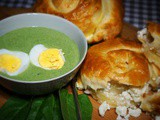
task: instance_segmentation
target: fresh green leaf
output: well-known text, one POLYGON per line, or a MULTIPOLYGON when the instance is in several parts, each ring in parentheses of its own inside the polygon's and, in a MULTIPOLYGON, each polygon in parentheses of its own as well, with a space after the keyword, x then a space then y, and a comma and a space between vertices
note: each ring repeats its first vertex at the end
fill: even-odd
POLYGON ((82 120, 91 120, 92 118, 92 114, 93 108, 91 103, 87 95, 83 94, 79 95, 78 94, 78 98, 81 111, 82 116, 82 120))
POLYGON ((46 97, 35 97, 32 102, 32 105, 30 111, 28 115, 27 120, 35 120, 36 117, 41 105, 43 102, 45 98, 46 97))
MULTIPOLYGON (((64 120, 77 120, 76 107, 75 108, 74 96, 72 94, 68 94, 68 91, 64 89, 60 89, 62 90, 59 90, 60 101, 61 105, 61 109, 63 117, 64 120)), ((92 104, 90 102, 90 100, 89 100, 87 95, 79 95, 78 97, 79 103, 81 110, 82 116, 82 120, 91 120, 92 108, 92 104)))
POLYGON ((60 112, 59 110, 61 109, 56 109, 58 105, 56 104, 59 104, 57 100, 56 101, 56 97, 52 94, 47 96, 46 96, 45 100, 43 102, 40 107, 40 108, 38 112, 35 120, 62 120, 61 110, 60 112))
POLYGON ((28 116, 28 114, 30 110, 32 102, 30 101, 29 100, 28 104, 27 104, 20 110, 19 111, 14 117, 13 120, 26 120, 28 116))
POLYGON ((67 90, 63 89, 62 89, 60 90, 59 91, 60 101, 61 107, 63 118, 65 120, 76 120, 77 119, 76 115, 76 111, 74 103, 73 95, 69 95, 67 90))
MULTIPOLYGON (((50 108, 50 112, 51 111, 53 112, 49 114, 53 116, 52 119, 53 120, 63 120, 63 119, 60 107, 60 103, 58 97, 58 96, 52 94, 52 97, 49 99, 51 100, 45 101, 51 103, 49 104, 50 108)), ((48 118, 45 120, 50 120, 48 119, 49 113, 47 116, 48 111, 46 110, 43 112, 46 114, 46 118, 48 118)))
POLYGON ((52 115, 53 111, 52 108, 53 110, 53 104, 54 100, 52 99, 54 99, 52 94, 48 96, 46 96, 46 97, 42 104, 41 104, 40 108, 38 112, 35 120, 53 120, 53 115, 52 117, 53 113, 52 115))
POLYGON ((56 94, 55 97, 55 103, 53 109, 53 113, 54 119, 52 120, 63 120, 63 118, 61 110, 60 102, 58 94, 56 94))
POLYGON ((18 116, 18 120, 25 120, 27 116, 29 111, 28 112, 30 105, 30 98, 29 100, 24 98, 20 98, 15 96, 11 96, 13 97, 10 97, 7 101, 0 109, 0 120, 13 120, 17 118, 18 116), (21 116, 20 114, 21 112, 21 116))
MULTIPOLYGON (((71 93, 70 95, 66 89, 62 89, 57 93, 52 94, 41 97, 34 97, 26 99, 26 98, 14 96, 10 97, 6 103, 0 108, 0 120, 64 120, 77 120, 76 111, 74 100, 74 97, 71 93), (63 118, 62 116, 63 114, 63 118)), ((78 98, 82 114, 82 119, 85 120, 91 120, 92 110, 92 106, 89 100, 87 95, 78 95, 78 98)))

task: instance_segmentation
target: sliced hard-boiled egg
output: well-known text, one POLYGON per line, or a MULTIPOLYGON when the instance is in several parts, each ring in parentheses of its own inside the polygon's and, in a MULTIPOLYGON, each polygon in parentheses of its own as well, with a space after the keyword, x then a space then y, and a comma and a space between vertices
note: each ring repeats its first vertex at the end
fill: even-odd
POLYGON ((31 50, 29 54, 30 59, 31 63, 38 67, 40 67, 47 70, 58 69, 62 68, 64 64, 65 60, 64 55, 62 54, 64 54, 61 49, 53 48, 47 48, 43 45, 41 44, 37 44, 39 45, 35 45, 31 50))
POLYGON ((21 73, 26 70, 28 66, 30 61, 29 58, 28 54, 25 53, 20 51, 12 51, 5 49, 0 49, 0 71, 4 73, 6 73, 11 76, 15 76, 21 73))

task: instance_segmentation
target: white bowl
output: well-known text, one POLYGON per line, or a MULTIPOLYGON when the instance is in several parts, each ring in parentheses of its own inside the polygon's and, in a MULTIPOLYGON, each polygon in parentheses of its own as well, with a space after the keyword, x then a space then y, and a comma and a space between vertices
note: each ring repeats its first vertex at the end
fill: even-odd
POLYGON ((68 36, 73 40, 75 41, 78 46, 78 47, 80 54, 80 58, 79 62, 73 69, 66 73, 58 77, 52 79, 48 79, 41 81, 22 81, 14 79, 8 79, 10 78, 0 76, 0 84, 6 88, 20 94, 31 95, 39 95, 49 93, 61 88, 62 87, 66 85, 75 75, 79 69, 86 55, 87 51, 87 41, 83 33, 77 26, 70 22, 65 19, 61 18, 57 16, 47 14, 37 13, 27 13, 25 14, 21 14, 12 16, 7 18, 0 21, 0 36, 4 35, 4 34, 16 29, 26 27, 45 27, 60 31, 68 36))

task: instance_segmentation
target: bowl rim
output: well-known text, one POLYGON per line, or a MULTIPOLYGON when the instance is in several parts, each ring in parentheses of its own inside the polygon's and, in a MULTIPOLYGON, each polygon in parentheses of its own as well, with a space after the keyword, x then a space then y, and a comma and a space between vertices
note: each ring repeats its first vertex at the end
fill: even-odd
MULTIPOLYGON (((71 73, 75 70, 81 65, 85 58, 87 53, 88 48, 88 44, 86 38, 84 34, 76 25, 69 21, 61 17, 54 15, 43 13, 35 13, 29 12, 31 13, 23 13, 15 15, 10 16, 1 20, 0 23, 6 21, 7 21, 20 16, 20 17, 23 16, 39 16, 52 17, 54 20, 55 18, 60 20, 68 24, 73 27, 75 28, 73 29, 77 29, 78 33, 81 35, 84 40, 85 44, 84 45, 85 47, 84 54, 76 66, 64 74, 60 75, 60 76, 48 79, 43 80, 29 81, 22 80, 10 78, 6 77, 7 76, 0 75, 0 79, 1 77, 4 78, 4 79, 12 82, 23 83, 32 84, 37 83, 41 83, 50 82, 55 80, 60 79, 71 73)), ((13 30, 19 29, 20 28, 17 28, 13 30)), ((36 27, 40 27, 42 26, 38 26, 36 27)))

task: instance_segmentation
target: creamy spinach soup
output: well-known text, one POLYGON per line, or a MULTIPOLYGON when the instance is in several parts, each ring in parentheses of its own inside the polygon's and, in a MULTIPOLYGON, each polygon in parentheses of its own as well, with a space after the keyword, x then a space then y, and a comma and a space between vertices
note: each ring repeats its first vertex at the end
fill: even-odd
POLYGON ((75 42, 66 35, 65 34, 55 30, 42 27, 29 27, 27 28, 23 28, 15 30, 12 31, 0 37, 0 49, 6 49, 10 51, 21 51, 26 53, 29 54, 32 48, 37 45, 39 44, 43 45, 47 48, 52 48, 61 49, 64 54, 63 55, 65 59, 65 60, 64 64, 62 68, 58 69, 47 70, 36 66, 30 62, 28 68, 23 72, 15 76, 11 76, 6 74, 7 73, 0 72, 1 75, 6 77, 15 79, 19 80, 28 81, 32 81, 43 80, 57 77, 64 74, 69 71, 74 67, 76 66, 79 61, 79 52, 78 47, 75 42))

